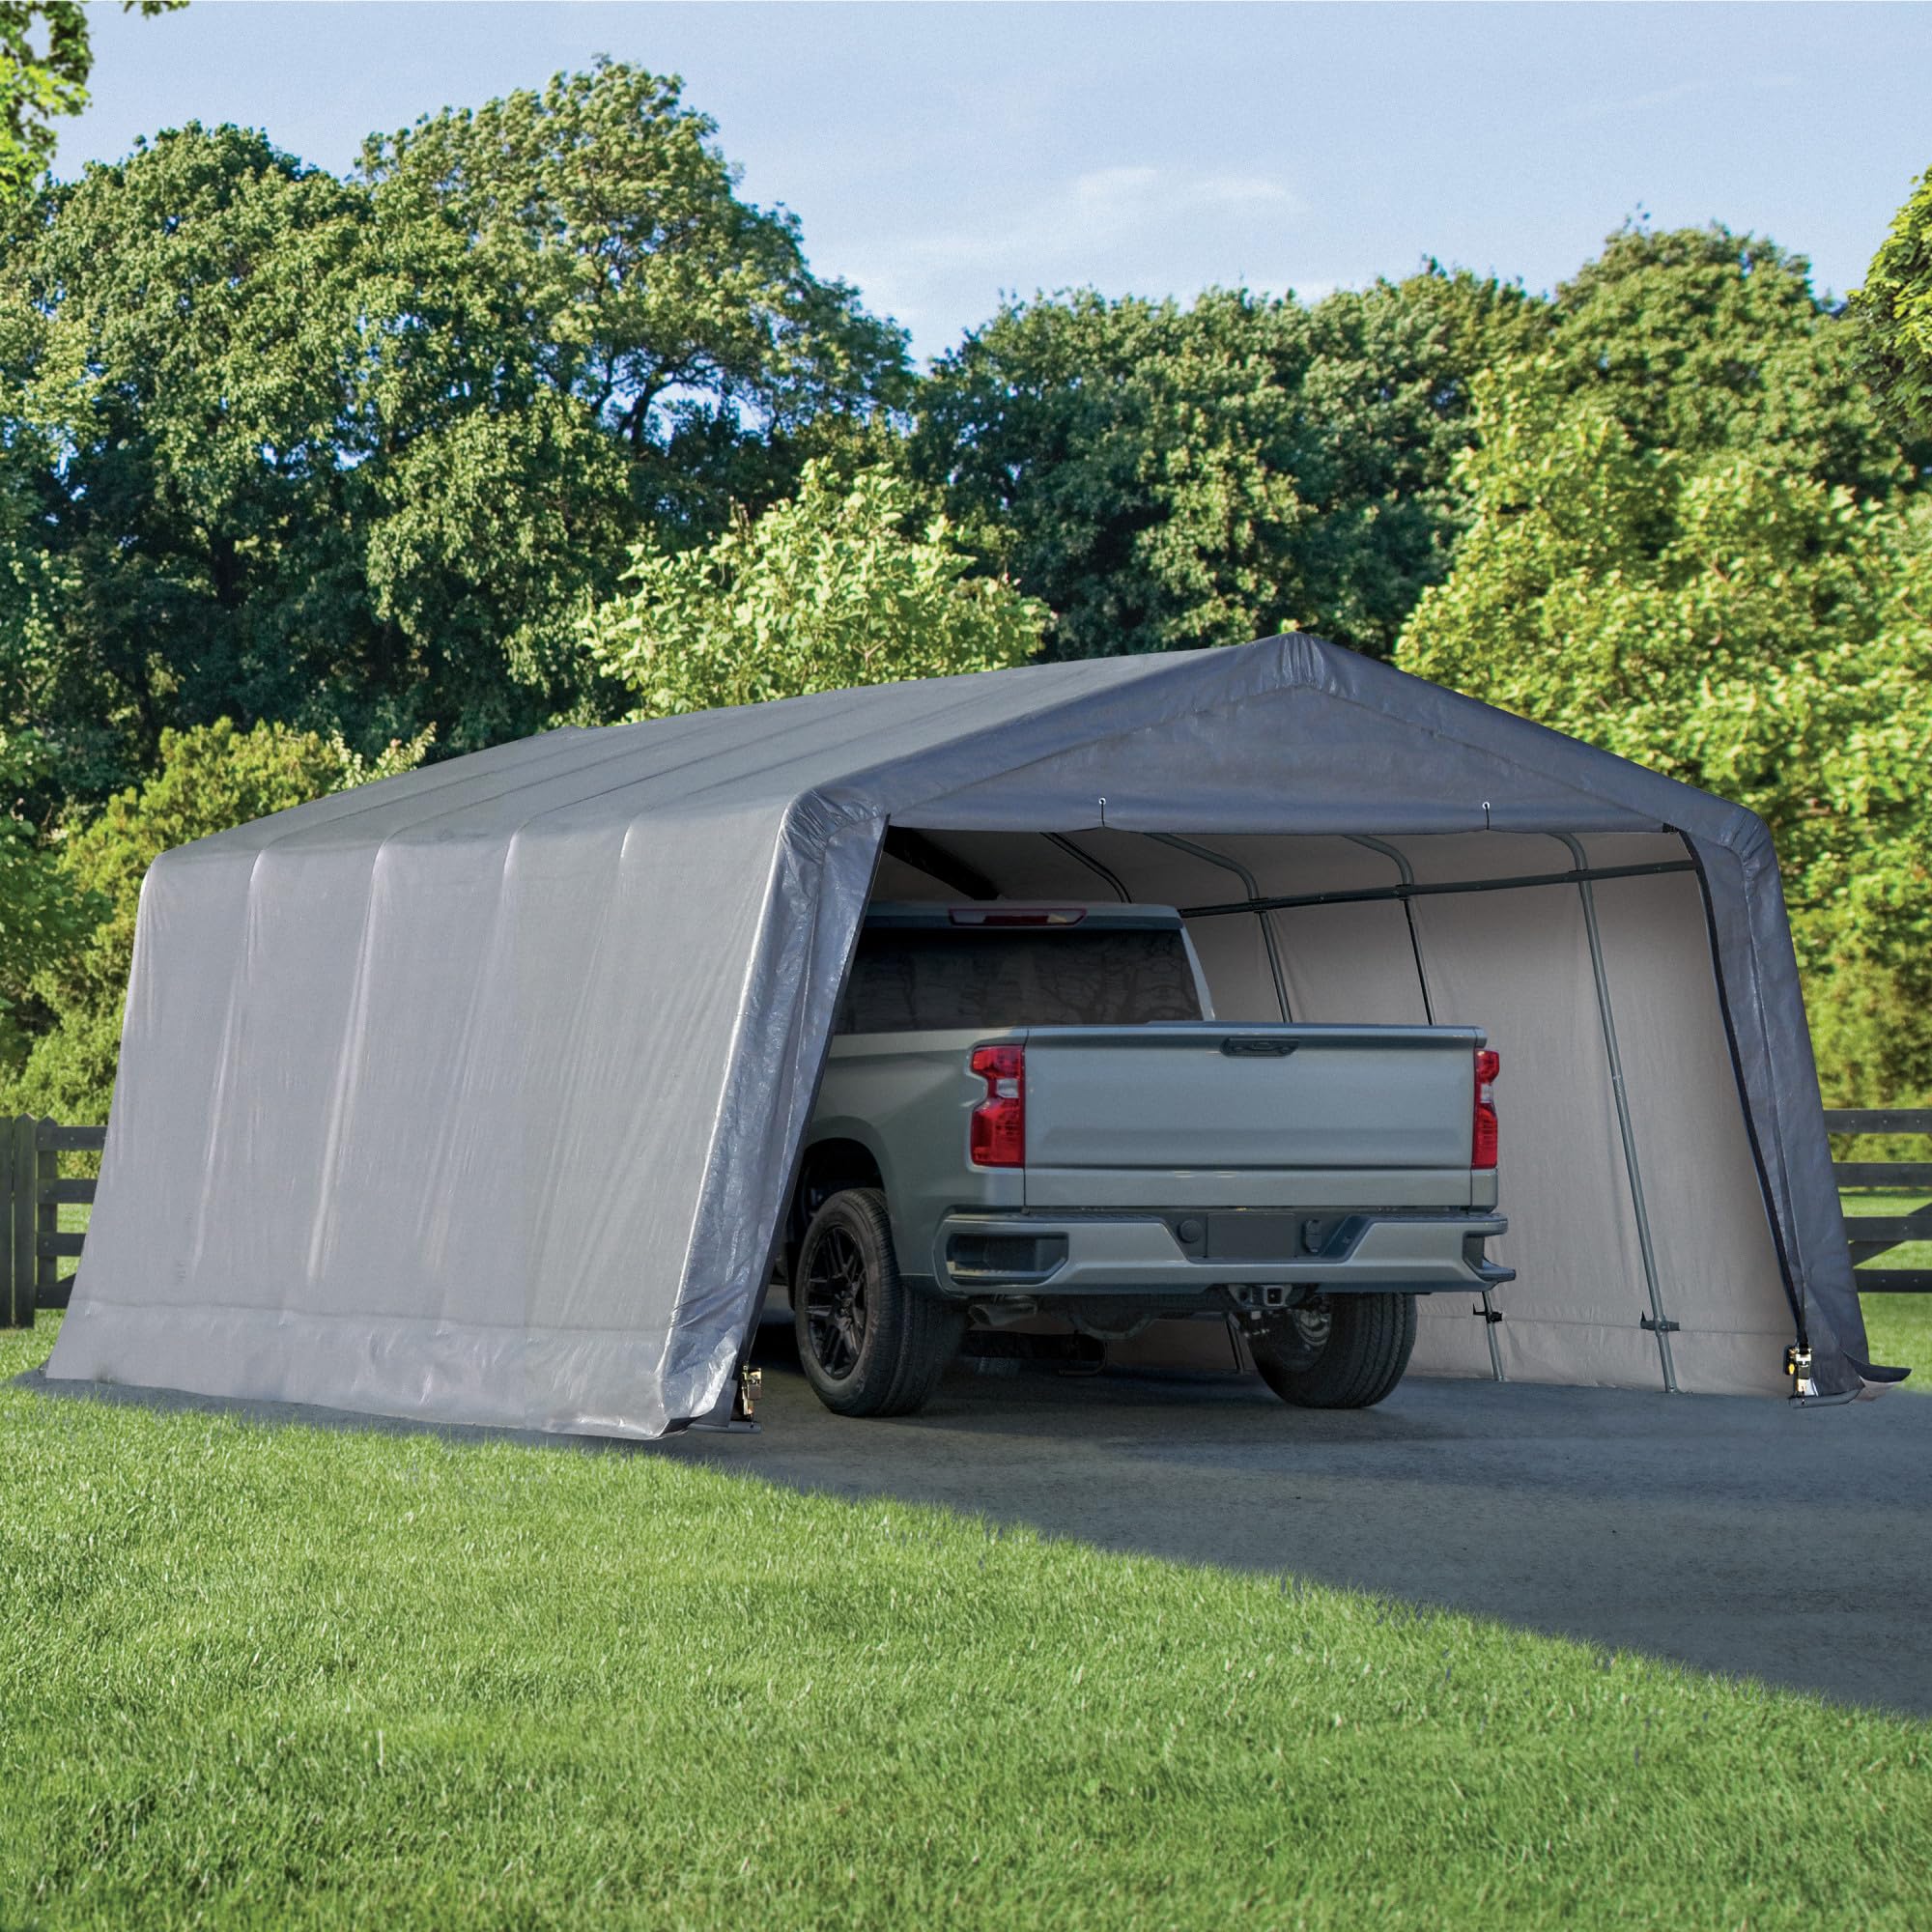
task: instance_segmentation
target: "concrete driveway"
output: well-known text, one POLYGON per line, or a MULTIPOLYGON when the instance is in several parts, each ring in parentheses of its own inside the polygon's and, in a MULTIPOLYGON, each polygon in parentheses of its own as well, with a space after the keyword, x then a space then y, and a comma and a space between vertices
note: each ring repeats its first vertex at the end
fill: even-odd
POLYGON ((1902 1389, 1878 1402, 1803 1410, 1773 1401, 1411 1379, 1376 1410, 1335 1413, 1288 1409, 1255 1378, 1124 1374, 1080 1378, 1031 1368, 1007 1376, 955 1372, 921 1417, 891 1422, 846 1422, 823 1410, 799 1374, 787 1335, 767 1326, 761 1339, 765 1391, 759 1435, 685 1435, 660 1451, 817 1492, 939 1503, 1110 1548, 1296 1576, 1376 1591, 1856 1701, 1932 1715, 1932 1399, 1902 1389))
MULTIPOLYGON (((922 1417, 889 1422, 846 1422, 825 1412, 803 1380, 785 1329, 761 1332, 765 1391, 758 1435, 694 1435, 619 1451, 670 1456, 829 1494, 938 1503, 1105 1548, 1306 1577, 1371 1590, 1855 1701, 1932 1714, 1932 1397, 1901 1390, 1877 1403, 1802 1411, 1776 1402, 1411 1379, 1376 1410, 1331 1414, 1286 1408, 1257 1379, 1137 1372, 1080 1378, 1033 1368, 1001 1375, 956 1370, 922 1417)), ((344 1427, 408 1431, 414 1426, 286 1405, 206 1401, 170 1393, 45 1381, 37 1372, 19 1379, 49 1392, 344 1427)), ((509 1433, 444 1428, 458 1438, 509 1433)), ((555 1448, 570 1438, 523 1436, 555 1448)))

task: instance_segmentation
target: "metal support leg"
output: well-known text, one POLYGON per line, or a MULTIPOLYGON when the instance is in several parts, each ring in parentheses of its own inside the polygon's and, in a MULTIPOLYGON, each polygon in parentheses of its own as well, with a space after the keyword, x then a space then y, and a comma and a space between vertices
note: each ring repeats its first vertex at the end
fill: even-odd
MULTIPOLYGON (((1608 1064, 1651 1311, 1650 1319, 1642 1324, 1656 1335, 1666 1392, 1678 1392, 1669 1336, 1676 1326, 1664 1311, 1605 964, 1591 881, 1585 878, 1578 882, 1585 921, 1603 1033, 1608 1064)), ((1588 872, 1587 857, 1577 839, 1569 834, 1552 834, 1571 850, 1578 872, 1588 872)))

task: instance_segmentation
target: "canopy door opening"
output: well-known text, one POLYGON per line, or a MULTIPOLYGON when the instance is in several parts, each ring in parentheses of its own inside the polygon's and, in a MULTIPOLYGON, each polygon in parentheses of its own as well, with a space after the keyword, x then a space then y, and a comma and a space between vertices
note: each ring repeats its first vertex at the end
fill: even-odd
POLYGON ((1481 1025, 1503 1057, 1502 1206, 1512 1228, 1492 1249, 1519 1277, 1493 1297, 1437 1294, 1422 1301, 1416 1373, 1711 1392, 1780 1393, 1795 1322, 1771 1230, 1725 1026, 1703 893, 1683 838, 1674 834, 1280 835, 976 831, 930 827, 888 832, 872 895, 880 898, 1124 899, 1179 906, 1201 957, 1218 1018, 1481 1025))

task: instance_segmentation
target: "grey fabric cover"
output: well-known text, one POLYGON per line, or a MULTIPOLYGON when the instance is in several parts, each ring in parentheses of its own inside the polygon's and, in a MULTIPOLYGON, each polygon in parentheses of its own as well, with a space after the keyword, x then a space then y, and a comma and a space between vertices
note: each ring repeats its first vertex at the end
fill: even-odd
MULTIPOLYGON (((1572 864, 1550 834, 1586 838, 1593 865, 1619 836, 1679 835, 1698 872, 1600 885, 1618 968, 1717 998, 1695 1054, 1632 1021, 1647 1120, 1712 1254, 1742 1254, 1740 1294, 1784 1293, 1786 1325, 1807 1332, 1823 1394, 1857 1393, 1865 1351, 1772 841, 1753 814, 1549 731, 1302 635, 1225 650, 1070 664, 848 692, 601 730, 562 729, 320 801, 162 856, 144 887, 119 1079, 85 1259, 49 1373, 415 1416, 650 1436, 718 1409, 753 1311, 887 820, 939 834, 1169 834, 1319 850, 1376 834, 1462 876, 1520 873, 1498 834, 1533 839, 1538 873, 1572 864), (1684 1119, 1729 1133, 1722 1184, 1703 1203, 1684 1119)), ((1417 991, 1399 905, 1328 908, 1293 970, 1329 978, 1321 1018, 1388 1017, 1417 991)), ((1579 1212, 1565 1241, 1630 1245, 1615 1204, 1628 1184, 1605 1131, 1598 1067, 1564 1205, 1512 1191, 1509 1025, 1490 1021, 1505 1058, 1505 1208, 1514 1215, 1579 1212)), ((1622 1304, 1527 1348, 1516 1372, 1576 1381, 1653 1377, 1652 1342, 1622 1304), (1572 1330, 1630 1347, 1633 1367, 1563 1341, 1572 1330)), ((1499 894, 1415 901, 1425 958, 1445 998, 1483 974, 1499 894)), ((1596 1053, 1568 939, 1525 1019, 1585 1063, 1596 1053)), ((1195 922, 1211 980, 1255 980, 1259 920, 1195 922)), ((1765 1322, 1727 1316, 1722 1272, 1704 1283, 1716 1350, 1765 1322)), ((1438 1365, 1486 1372, 1466 1320, 1437 1347, 1438 1365)), ((1754 1342, 1748 1366, 1701 1386, 1775 1386, 1754 1342)), ((1571 886, 1519 929, 1575 919, 1571 886)))

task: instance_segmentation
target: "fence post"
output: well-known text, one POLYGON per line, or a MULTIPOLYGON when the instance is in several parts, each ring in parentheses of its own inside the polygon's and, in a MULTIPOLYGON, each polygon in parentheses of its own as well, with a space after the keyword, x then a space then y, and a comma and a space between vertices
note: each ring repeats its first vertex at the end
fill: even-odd
POLYGON ((11 1119, 0 1118, 0 1326, 14 1326, 13 1297, 13 1243, 12 1221, 13 1188, 13 1126, 11 1119))
POLYGON ((37 1122, 35 1178, 36 1226, 36 1249, 35 1312, 54 1299, 59 1277, 59 1257, 56 1249, 59 1225, 58 1180, 60 1156, 52 1132, 57 1123, 48 1116, 37 1122))
POLYGON ((37 1161, 35 1122, 23 1117, 6 1122, 0 1136, 1 1164, 7 1169, 8 1227, 7 1305, 4 1312, 8 1326, 28 1327, 34 1325, 36 1310, 37 1242, 37 1161))

